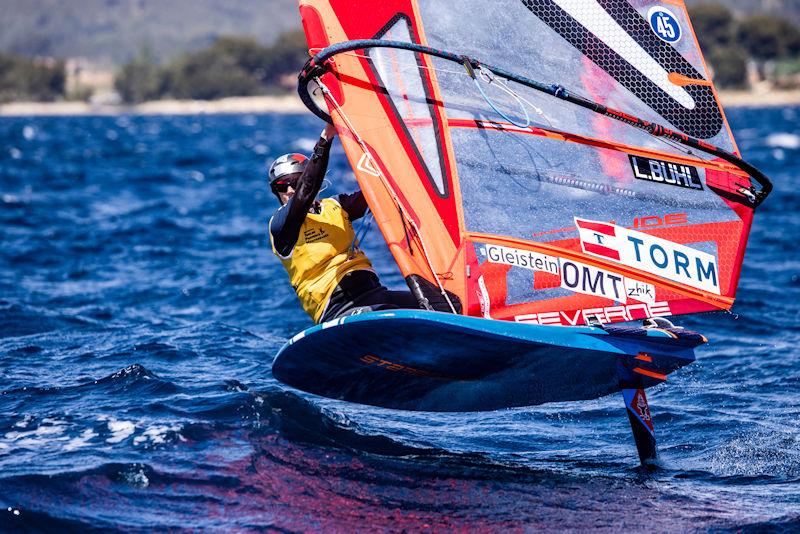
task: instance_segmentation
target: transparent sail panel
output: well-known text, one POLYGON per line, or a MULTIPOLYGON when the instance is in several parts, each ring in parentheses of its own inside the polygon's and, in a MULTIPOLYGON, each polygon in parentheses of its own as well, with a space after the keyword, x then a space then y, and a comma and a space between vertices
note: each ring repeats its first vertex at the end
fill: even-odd
POLYGON ((690 155, 708 160, 714 157, 700 151, 694 151, 677 143, 655 137, 640 129, 513 82, 503 86, 498 78, 488 83, 485 77, 479 77, 483 95, 464 69, 444 60, 435 59, 433 63, 436 67, 437 79, 448 118, 456 120, 473 120, 493 122, 508 122, 489 102, 516 124, 575 134, 591 138, 680 155, 690 155))
MULTIPOLYGON (((394 108, 425 167, 430 181, 439 195, 444 196, 448 193, 445 179, 439 142, 433 123, 433 109, 429 102, 421 61, 415 53, 391 48, 375 48, 366 50, 377 77, 385 88, 394 108)), ((412 42, 408 21, 402 17, 378 38, 389 40, 412 42)))
MULTIPOLYGON (((419 2, 428 42, 431 46, 474 57, 484 62, 548 84, 558 84, 586 98, 683 132, 732 151, 733 143, 715 98, 689 23, 681 6, 659 8, 660 3, 644 0, 500 0, 487 4, 480 0, 462 0, 458 12, 489 11, 484 18, 461 17, 448 5, 438 2, 419 2), (670 43, 658 32, 666 24, 679 37, 670 43), (663 9, 662 17, 653 9, 663 9)), ((574 133, 639 145, 646 143, 643 138, 588 111, 565 105, 552 98, 525 93, 524 97, 544 112, 538 119, 574 133)), ((454 72, 441 80, 446 96, 448 116, 480 118, 480 113, 471 108, 480 96, 469 89, 470 80, 451 64, 441 69, 454 72)), ((496 90, 492 96, 512 114, 519 103, 496 90)))
POLYGON ((612 221, 621 226, 633 227, 644 218, 651 217, 647 221, 663 220, 668 215, 680 214, 671 219, 683 225, 694 225, 739 220, 722 198, 703 185, 705 172, 702 167, 675 166, 675 172, 683 172, 685 176, 683 183, 654 182, 648 158, 636 159, 625 153, 531 135, 512 134, 493 130, 453 128, 451 132, 460 183, 465 224, 469 231, 514 237, 533 241, 548 242, 576 236, 575 217, 599 221, 612 221))

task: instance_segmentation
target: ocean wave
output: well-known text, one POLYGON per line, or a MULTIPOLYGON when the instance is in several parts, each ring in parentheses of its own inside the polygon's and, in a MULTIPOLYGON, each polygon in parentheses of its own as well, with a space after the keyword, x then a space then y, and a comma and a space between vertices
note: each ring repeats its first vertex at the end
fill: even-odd
POLYGON ((68 329, 86 326, 90 323, 84 319, 70 315, 66 315, 48 310, 39 307, 15 303, 0 299, 0 338, 18 338, 57 330, 68 329))
POLYGON ((8 398, 17 397, 23 395, 29 398, 45 395, 64 395, 79 392, 83 394, 90 392, 94 394, 113 394, 138 392, 143 395, 163 393, 175 393, 181 389, 171 382, 162 379, 139 364, 133 364, 102 378, 72 385, 35 387, 25 386, 2 391, 0 394, 8 398))
MULTIPOLYGON (((798 387, 797 266, 793 259, 800 196, 794 187, 796 130, 786 110, 750 112, 735 110, 731 119, 752 129, 741 139, 744 154, 772 178, 776 189, 755 217, 733 313, 683 317, 678 322, 709 337, 710 343, 698 350, 698 362, 672 375, 667 385, 648 390, 663 462, 652 473, 639 470, 624 407, 619 397, 478 414, 425 414, 378 409, 322 399, 279 385, 269 373, 273 357, 286 340, 310 324, 269 246, 265 223, 277 205, 264 180, 267 155, 312 147, 321 126, 312 117, 263 115, 249 117, 109 117, 0 120, 0 139, 19 152, 5 151, 2 165, 0 279, 0 510, 0 524, 32 530, 300 530, 340 531, 392 527, 398 530, 616 530, 691 531, 740 525, 746 528, 795 527, 800 499, 796 430, 798 387), (36 132, 26 141, 22 130, 29 124, 36 132)), ((378 231, 364 245, 383 281, 404 283, 378 231)), ((352 174, 338 142, 331 158, 331 187, 324 195, 353 190, 352 174)))

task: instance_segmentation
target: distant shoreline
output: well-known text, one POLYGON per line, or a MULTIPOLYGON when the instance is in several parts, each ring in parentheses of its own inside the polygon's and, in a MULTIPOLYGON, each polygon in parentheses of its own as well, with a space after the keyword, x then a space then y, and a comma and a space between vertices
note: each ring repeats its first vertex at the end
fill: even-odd
POLYGON ((45 116, 132 115, 183 115, 216 114, 275 113, 305 113, 307 109, 296 95, 277 96, 232 97, 215 100, 157 100, 134 105, 91 104, 84 102, 16 102, 0 105, 0 117, 45 116))
POLYGON ((800 89, 796 90, 765 90, 743 91, 718 91, 719 98, 724 108, 762 108, 792 106, 800 106, 800 89))
MULTIPOLYGON (((122 105, 92 104, 84 102, 16 102, 0 105, 0 117, 49 116, 125 115, 179 115, 269 113, 304 113, 308 111, 296 95, 275 96, 234 97, 208 101, 198 100, 157 100, 134 105, 122 105)), ((724 108, 755 108, 785 106, 800 106, 800 90, 782 91, 720 91, 719 96, 724 108)))

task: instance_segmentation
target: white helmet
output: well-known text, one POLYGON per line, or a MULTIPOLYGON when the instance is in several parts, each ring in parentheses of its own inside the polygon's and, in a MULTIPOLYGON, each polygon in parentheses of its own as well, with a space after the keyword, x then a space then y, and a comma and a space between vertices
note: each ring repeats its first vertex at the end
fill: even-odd
POLYGON ((285 154, 276 159, 271 165, 269 169, 269 177, 270 185, 274 187, 275 182, 286 176, 298 173, 302 173, 306 166, 308 159, 305 155, 297 153, 285 154))

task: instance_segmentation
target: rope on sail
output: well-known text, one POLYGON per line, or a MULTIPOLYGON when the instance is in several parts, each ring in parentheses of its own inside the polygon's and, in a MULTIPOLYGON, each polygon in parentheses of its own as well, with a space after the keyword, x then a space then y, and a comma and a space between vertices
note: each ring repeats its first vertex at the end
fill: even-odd
MULTIPOLYGON (((511 118, 505 113, 496 107, 494 103, 487 95, 482 87, 480 82, 477 77, 471 64, 466 60, 464 65, 468 73, 482 97, 495 112, 508 122, 517 127, 522 128, 529 128, 531 121, 527 109, 515 92, 502 84, 496 84, 515 99, 524 113, 525 119, 524 123, 520 123, 511 118)), ((490 86, 494 80, 494 75, 490 70, 479 65, 478 70, 485 79, 490 86)))

